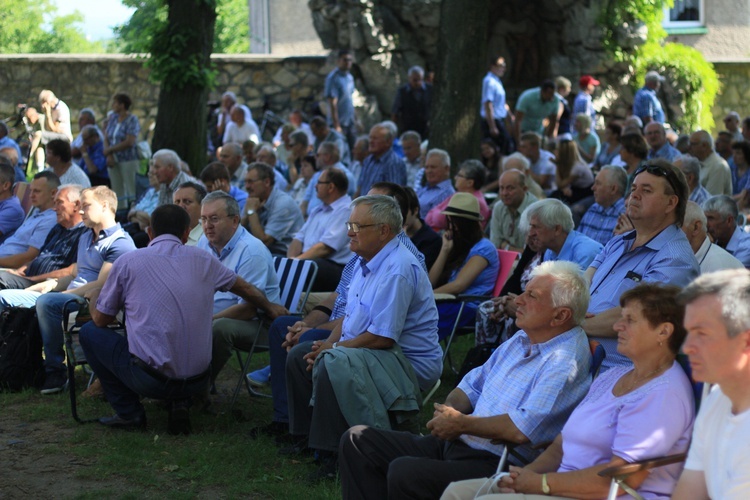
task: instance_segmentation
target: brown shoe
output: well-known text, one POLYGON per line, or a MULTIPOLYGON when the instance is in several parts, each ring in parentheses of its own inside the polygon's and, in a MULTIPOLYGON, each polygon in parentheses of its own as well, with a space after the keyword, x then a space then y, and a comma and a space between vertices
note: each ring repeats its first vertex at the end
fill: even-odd
POLYGON ((96 379, 86 390, 82 392, 81 397, 89 399, 104 399, 105 396, 103 388, 99 379, 96 379))

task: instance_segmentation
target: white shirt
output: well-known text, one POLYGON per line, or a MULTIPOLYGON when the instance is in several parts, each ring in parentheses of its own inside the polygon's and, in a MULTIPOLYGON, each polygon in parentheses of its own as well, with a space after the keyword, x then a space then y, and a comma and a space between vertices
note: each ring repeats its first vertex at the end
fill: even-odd
POLYGON ((727 269, 739 269, 744 268, 744 264, 724 249, 717 245, 710 242, 710 240, 707 235, 701 246, 695 254, 696 259, 700 265, 701 274, 727 269))
POLYGON ((738 415, 732 414, 730 399, 717 387, 703 400, 693 431, 693 439, 684 469, 703 472, 709 497, 713 499, 732 500, 745 500, 750 498, 750 427, 750 409, 738 415))
POLYGON ((254 121, 247 121, 241 126, 239 126, 233 121, 227 124, 223 138, 223 143, 236 143, 241 145, 246 140, 251 140, 257 144, 259 142, 260 132, 257 125, 254 121))

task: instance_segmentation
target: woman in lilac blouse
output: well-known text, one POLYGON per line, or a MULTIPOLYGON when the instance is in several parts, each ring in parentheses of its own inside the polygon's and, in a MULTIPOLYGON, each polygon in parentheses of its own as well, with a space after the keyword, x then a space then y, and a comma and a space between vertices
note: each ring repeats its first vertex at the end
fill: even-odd
POLYGON ((137 138, 140 131, 140 125, 137 117, 129 112, 132 102, 128 94, 118 93, 112 97, 112 113, 108 116, 105 131, 104 155, 107 159, 107 163, 112 189, 116 192, 120 208, 127 208, 130 202, 134 201, 136 195, 135 186, 136 174, 140 166, 136 148, 137 138))
MULTIPOLYGON (((621 318, 613 327, 618 336, 618 351, 633 361, 633 366, 613 368, 599 376, 592 385, 588 394, 571 415, 561 433, 547 450, 525 468, 510 466, 510 474, 497 481, 475 480, 453 483, 443 495, 443 499, 472 498, 479 492, 481 498, 507 499, 506 493, 524 493, 519 498, 538 498, 533 495, 549 495, 553 498, 606 498, 610 487, 609 479, 598 476, 598 472, 608 467, 622 465, 639 460, 686 452, 694 420, 694 398, 689 380, 675 359, 686 334, 682 325, 683 309, 675 300, 680 288, 646 283, 625 292, 620 298, 621 318)), ((645 499, 669 499, 681 471, 681 463, 633 474, 625 483, 645 499)), ((618 498, 633 498, 626 494, 618 498)))

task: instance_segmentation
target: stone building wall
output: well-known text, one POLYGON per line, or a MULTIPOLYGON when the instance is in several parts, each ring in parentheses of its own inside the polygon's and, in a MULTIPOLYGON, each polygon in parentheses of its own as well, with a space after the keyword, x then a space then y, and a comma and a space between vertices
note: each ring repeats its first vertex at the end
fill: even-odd
MULTIPOLYGON (((25 103, 38 108, 38 94, 43 89, 50 89, 70 107, 74 123, 80 108, 91 107, 99 119, 106 115, 112 94, 121 91, 128 93, 133 101, 132 112, 139 117, 143 131, 152 124, 156 117, 159 87, 148 80, 149 70, 143 67, 143 61, 133 56, 110 55, 1 55, 0 61, 0 118, 12 117, 18 103, 25 103)), ((273 112, 285 117, 291 109, 299 107, 308 110, 321 98, 325 77, 332 67, 326 62, 326 58, 317 56, 284 58, 271 56, 241 55, 235 56, 224 55, 211 57, 217 70, 216 87, 209 100, 219 100, 222 93, 227 90, 235 92, 241 102, 247 104, 260 124, 265 100, 273 112)))
POLYGON ((728 62, 714 63, 715 70, 717 71, 721 84, 721 88, 713 107, 712 112, 716 125, 716 129, 723 129, 722 120, 729 111, 737 111, 743 119, 750 115, 750 60, 740 60, 733 62, 728 62))

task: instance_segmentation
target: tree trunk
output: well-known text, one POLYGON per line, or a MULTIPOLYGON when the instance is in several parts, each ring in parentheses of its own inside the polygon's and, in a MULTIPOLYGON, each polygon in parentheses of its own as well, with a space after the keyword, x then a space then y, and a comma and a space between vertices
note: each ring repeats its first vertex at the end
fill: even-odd
POLYGON ((441 8, 438 64, 435 75, 429 146, 444 149, 450 154, 452 161, 452 171, 457 171, 458 164, 466 159, 479 157, 480 131, 479 125, 482 78, 487 68, 486 56, 488 36, 490 0, 443 0, 441 8))
MULTIPOLYGON (((167 76, 161 80, 156 124, 152 144, 153 151, 166 148, 174 150, 190 167, 195 174, 205 166, 207 159, 206 152, 207 133, 206 124, 207 102, 209 87, 196 79, 174 83, 175 76, 168 71, 167 76)), ((210 57, 213 46, 216 13, 215 2, 203 0, 167 0, 169 6, 167 37, 180 36, 187 38, 180 58, 183 62, 193 60, 198 62, 199 68, 188 68, 192 72, 201 72, 210 69, 210 57)))

